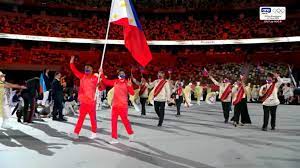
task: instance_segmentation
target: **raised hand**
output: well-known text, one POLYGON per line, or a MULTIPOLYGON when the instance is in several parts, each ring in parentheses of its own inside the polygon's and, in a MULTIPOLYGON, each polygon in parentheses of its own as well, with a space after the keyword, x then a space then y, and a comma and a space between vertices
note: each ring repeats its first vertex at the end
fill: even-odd
POLYGON ((242 83, 244 83, 246 79, 246 76, 244 75, 240 75, 240 79, 242 83))
POLYGON ((272 73, 276 79, 277 78, 279 77, 279 74, 276 73, 272 73))
POLYGON ((132 86, 132 82, 130 78, 127 83, 127 85, 131 87, 132 86))
POLYGON ((103 74, 103 69, 101 68, 99 68, 98 72, 100 73, 98 74, 103 74))
POLYGON ((70 63, 74 63, 75 57, 76 56, 71 56, 70 63))

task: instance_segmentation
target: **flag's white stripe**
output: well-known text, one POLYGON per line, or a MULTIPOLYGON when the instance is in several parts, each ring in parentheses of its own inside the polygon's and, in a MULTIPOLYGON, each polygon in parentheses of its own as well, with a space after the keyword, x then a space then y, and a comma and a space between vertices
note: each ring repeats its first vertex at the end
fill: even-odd
MULTIPOLYGON (((167 40, 157 41, 158 40, 148 41, 149 46, 150 45, 221 45, 232 44, 230 45, 239 44, 254 44, 271 43, 292 42, 300 42, 300 36, 293 36, 289 37, 284 37, 264 38, 242 39, 220 40, 183 40, 169 41, 167 40)), ((52 37, 44 36, 40 36, 26 35, 14 34, 0 33, 0 38, 3 39, 8 39, 25 40, 36 41, 57 42, 76 43, 97 44, 103 44, 105 43, 105 39, 95 39, 73 38, 52 37)), ((124 40, 108 40, 107 44, 122 45, 124 45, 124 40)))
POLYGON ((113 6, 110 13, 110 21, 113 22, 119 20, 123 18, 128 18, 129 22, 130 25, 137 26, 131 7, 129 0, 114 0, 112 3, 113 6))
POLYGON ((127 18, 127 16, 128 18, 127 13, 125 8, 121 8, 120 6, 121 2, 120 0, 113 0, 112 4, 112 8, 110 14, 111 22, 116 21, 122 18, 127 18))
POLYGON ((137 26, 136 21, 134 16, 133 11, 130 4, 129 0, 125 0, 126 2, 126 7, 128 14, 128 18, 130 22, 129 23, 130 25, 137 26))

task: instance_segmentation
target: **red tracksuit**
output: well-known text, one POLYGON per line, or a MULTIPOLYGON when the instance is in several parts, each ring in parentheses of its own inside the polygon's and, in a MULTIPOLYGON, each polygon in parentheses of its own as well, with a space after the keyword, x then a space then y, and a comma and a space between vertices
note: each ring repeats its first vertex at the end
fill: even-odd
POLYGON ((112 138, 116 139, 118 138, 117 129, 117 125, 118 117, 120 116, 123 123, 125 127, 127 132, 129 135, 133 134, 133 129, 132 131, 131 125, 128 119, 128 94, 133 95, 134 95, 134 91, 132 86, 128 86, 126 80, 123 81, 118 79, 114 80, 107 80, 103 74, 101 75, 104 85, 112 87, 114 87, 114 92, 112 106, 111 120, 112 134, 112 138))
POLYGON ((70 67, 75 76, 80 79, 80 86, 79 90, 78 99, 80 103, 80 107, 79 111, 80 111, 78 120, 74 130, 74 133, 79 134, 86 116, 88 114, 89 114, 91 123, 91 128, 92 132, 96 133, 97 129, 96 114, 96 103, 94 98, 97 87, 98 78, 97 76, 93 74, 87 75, 78 71, 75 66, 75 65, 71 63, 70 67))

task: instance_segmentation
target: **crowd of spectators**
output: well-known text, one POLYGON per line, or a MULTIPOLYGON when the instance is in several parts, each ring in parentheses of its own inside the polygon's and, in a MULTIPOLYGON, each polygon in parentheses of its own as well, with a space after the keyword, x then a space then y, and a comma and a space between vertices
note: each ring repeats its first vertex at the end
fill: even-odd
MULTIPOLYGON (((281 37, 300 35, 299 26, 296 19, 288 19, 282 23, 272 24, 260 21, 258 17, 242 13, 238 14, 232 15, 215 15, 204 17, 192 14, 188 16, 182 15, 170 15, 166 14, 162 15, 140 15, 140 21, 147 39, 150 40, 204 40, 227 39, 252 38, 281 37)), ((87 38, 100 39, 105 38, 108 18, 107 14, 93 14, 85 16, 55 16, 42 12, 39 14, 29 14, 25 12, 0 11, 0 33, 6 33, 47 36, 60 37, 87 38)), ((111 28, 109 36, 110 39, 123 39, 123 31, 121 26, 113 25, 111 28)))
MULTIPOLYGON (((287 65, 296 60, 291 60, 291 62, 280 61, 280 59, 275 60, 273 54, 265 54, 269 51, 273 51, 273 47, 261 47, 261 49, 269 48, 271 50, 264 50, 263 56, 256 57, 255 53, 250 54, 234 55, 236 51, 232 51, 231 47, 225 48, 214 48, 215 52, 211 53, 211 47, 201 48, 197 51, 196 49, 184 48, 176 53, 171 54, 172 48, 163 50, 154 49, 153 53, 153 59, 145 69, 141 68, 133 59, 129 53, 121 47, 108 48, 104 64, 105 73, 110 77, 116 77, 118 69, 124 69, 129 74, 131 73, 140 78, 142 72, 145 77, 150 77, 155 78, 158 71, 163 70, 166 72, 171 72, 172 78, 179 78, 188 81, 196 81, 201 79, 205 83, 210 83, 211 81, 201 76, 204 67, 213 74, 216 79, 220 80, 226 75, 230 80, 234 81, 238 79, 240 74, 249 74, 249 82, 258 84, 264 82, 267 72, 274 71, 288 77, 287 65), (274 59, 263 59, 268 55, 274 59), (273 63, 267 64, 263 61, 269 61, 273 63), (220 56, 215 55, 220 54, 220 56)), ((59 65, 62 67, 61 71, 67 76, 72 76, 68 65, 70 57, 73 55, 77 56, 78 67, 81 68, 86 62, 93 64, 95 69, 99 66, 99 62, 101 53, 95 46, 91 47, 74 45, 42 42, 32 42, 31 47, 26 49, 27 43, 13 42, 13 44, 0 46, 0 55, 1 65, 5 65, 14 64, 19 66, 23 64, 48 66, 59 65)), ((285 58, 280 54, 278 58, 285 58)))

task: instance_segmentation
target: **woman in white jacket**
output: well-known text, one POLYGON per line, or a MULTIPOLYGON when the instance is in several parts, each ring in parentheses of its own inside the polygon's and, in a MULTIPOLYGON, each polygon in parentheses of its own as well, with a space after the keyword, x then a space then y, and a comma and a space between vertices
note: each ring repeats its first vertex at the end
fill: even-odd
POLYGON ((278 98, 278 90, 280 86, 283 82, 279 75, 275 73, 269 73, 267 77, 266 84, 261 87, 259 93, 260 96, 263 103, 264 117, 262 129, 263 131, 267 131, 267 128, 269 120, 269 115, 271 115, 271 129, 274 130, 275 130, 276 122, 276 113, 277 107, 280 103, 279 99, 278 98))

